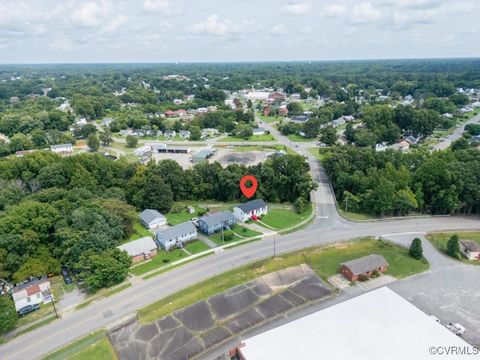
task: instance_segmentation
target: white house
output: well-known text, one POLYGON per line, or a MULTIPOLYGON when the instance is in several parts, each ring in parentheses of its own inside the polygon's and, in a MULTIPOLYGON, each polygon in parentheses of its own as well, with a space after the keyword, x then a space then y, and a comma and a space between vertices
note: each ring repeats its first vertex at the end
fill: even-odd
POLYGON ((254 128, 253 131, 253 135, 257 136, 266 134, 267 132, 267 130, 263 128, 254 128))
POLYGON ((41 303, 45 304, 51 302, 52 298, 52 294, 50 292, 50 281, 46 278, 41 278, 43 279, 31 281, 18 286, 14 287, 12 291, 12 296, 15 303, 15 307, 17 311, 24 307, 28 305, 41 304, 41 303))
POLYGON ((155 229, 161 226, 162 226, 166 225, 167 221, 165 216, 160 213, 156 210, 152 209, 146 209, 140 213, 140 218, 142 225, 149 229, 155 229))
POLYGON ((120 251, 126 251, 131 258, 133 263, 135 264, 143 261, 148 260, 157 255, 157 245, 152 237, 144 237, 139 239, 123 244, 117 247, 120 251))
POLYGON ((250 220, 253 216, 258 217, 264 215, 268 213, 268 209, 267 205, 264 200, 256 199, 239 205, 233 208, 233 212, 236 219, 243 222, 250 220))
POLYGON ((163 230, 156 231, 156 241, 158 246, 168 251, 172 248, 179 245, 183 246, 187 242, 197 239, 197 230, 193 223, 189 222, 185 222, 163 230))
POLYGON ((460 252, 461 252, 463 256, 469 260, 480 260, 480 244, 472 240, 459 240, 459 244, 460 252))
POLYGON ((73 152, 73 145, 70 143, 66 143, 68 144, 63 144, 51 145, 50 147, 51 151, 56 153, 59 154, 72 154, 73 152))

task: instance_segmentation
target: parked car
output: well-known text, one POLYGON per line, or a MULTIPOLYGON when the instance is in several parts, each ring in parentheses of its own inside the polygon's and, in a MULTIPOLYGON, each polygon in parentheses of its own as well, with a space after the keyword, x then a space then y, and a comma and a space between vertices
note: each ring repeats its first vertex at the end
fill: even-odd
POLYGON ((456 335, 460 336, 464 334, 466 330, 463 326, 458 323, 450 323, 446 325, 447 330, 448 329, 456 335))
POLYGON ((37 304, 31 304, 33 305, 28 305, 18 310, 18 314, 22 316, 34 311, 36 311, 41 307, 37 304))
POLYGON ((192 218, 191 217, 190 222, 192 222, 197 228, 198 226, 198 218, 196 217, 192 218))
POLYGON ((68 285, 72 284, 73 282, 71 277, 68 272, 68 268, 66 266, 62 266, 61 271, 61 273, 65 283, 68 285))

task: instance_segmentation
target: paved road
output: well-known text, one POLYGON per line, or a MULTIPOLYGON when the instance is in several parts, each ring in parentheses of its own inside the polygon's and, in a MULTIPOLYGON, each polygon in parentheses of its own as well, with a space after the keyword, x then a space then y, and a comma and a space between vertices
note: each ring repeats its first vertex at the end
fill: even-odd
POLYGON ((434 146, 435 150, 443 150, 447 148, 451 145, 451 143, 460 138, 463 134, 465 130, 465 126, 469 124, 478 123, 480 123, 480 115, 477 115, 466 122, 461 126, 455 129, 455 131, 451 134, 447 136, 443 142, 439 142, 434 146))
MULTIPOLYGON (((0 359, 18 360, 37 359, 49 352, 121 318, 148 304, 196 283, 253 261, 272 256, 274 247, 274 237, 269 236, 263 240, 238 247, 206 257, 142 282, 136 283, 129 288, 117 294, 94 303, 87 307, 67 315, 61 319, 28 333, 0 346, 0 359)), ((439 230, 480 230, 480 218, 438 217, 394 220, 364 223, 347 222, 337 214, 332 192, 327 178, 319 163, 302 146, 297 150, 307 156, 311 166, 314 178, 319 184, 319 188, 312 197, 315 203, 316 217, 311 225, 302 230, 282 236, 276 236, 276 253, 283 253, 311 246, 316 246, 363 236, 379 236, 395 233, 425 232, 439 230)), ((276 134, 280 143, 290 140, 276 134)))

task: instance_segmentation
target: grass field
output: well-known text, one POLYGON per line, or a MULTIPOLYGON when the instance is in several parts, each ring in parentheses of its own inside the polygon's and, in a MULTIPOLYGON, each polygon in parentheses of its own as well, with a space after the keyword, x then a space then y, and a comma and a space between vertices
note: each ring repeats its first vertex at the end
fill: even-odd
POLYGON ((231 243, 242 240, 246 238, 258 236, 262 235, 261 233, 241 226, 235 223, 231 230, 224 231, 224 236, 228 237, 229 233, 233 235, 233 238, 229 240, 225 239, 225 242, 222 241, 222 235, 221 231, 208 236, 208 238, 220 246, 226 244, 231 243))
POLYGON ((199 216, 198 212, 205 209, 203 209, 197 205, 189 204, 187 204, 193 207, 194 207, 195 211, 196 212, 191 214, 185 209, 178 213, 169 213, 165 215, 167 219, 168 224, 173 225, 175 225, 189 221, 191 218, 199 216))
POLYGON ((293 142, 312 142, 316 140, 315 138, 307 138, 302 136, 298 134, 291 134, 286 137, 293 142))
POLYGON ((130 272, 137 276, 141 275, 149 271, 160 268, 160 267, 168 265, 168 264, 188 256, 187 253, 180 249, 176 249, 168 252, 167 251, 159 250, 157 256, 153 257, 151 260, 131 268, 130 272))
POLYGON ((134 231, 130 237, 126 242, 129 241, 136 240, 145 237, 153 237, 153 234, 142 225, 139 221, 135 221, 133 225, 133 229, 134 231))
POLYGON ((292 227, 305 220, 310 216, 312 212, 312 207, 310 203, 307 208, 302 214, 297 214, 293 209, 283 208, 269 208, 268 214, 263 216, 260 223, 258 222, 259 225, 264 226, 262 223, 266 224, 269 227, 280 230, 292 227))
POLYGON ((273 141, 276 139, 270 134, 267 134, 263 135, 254 135, 247 139, 241 138, 243 137, 231 136, 225 137, 218 140, 220 142, 258 142, 269 141, 273 141))
POLYGON ((278 116, 265 116, 261 114, 256 114, 261 120, 267 123, 273 123, 284 119, 284 117, 278 116))
POLYGON ((424 259, 419 261, 412 258, 408 255, 408 250, 390 243, 367 238, 356 242, 343 244, 336 246, 310 248, 280 256, 274 259, 271 258, 249 264, 214 277, 166 297, 138 311, 138 315, 141 323, 147 323, 177 310, 230 288, 271 272, 305 263, 311 266, 324 280, 337 273, 341 263, 350 260, 371 254, 383 255, 390 265, 387 274, 400 278, 428 270, 429 264, 424 259))
MULTIPOLYGON (((431 233, 426 236, 430 241, 437 249, 446 254, 447 252, 447 243, 452 235, 457 234, 460 239, 464 239, 473 240, 480 244, 480 232, 458 232, 454 233, 453 232, 449 233, 431 233)), ((480 265, 480 261, 472 260, 468 260, 462 256, 459 260, 471 264, 480 265)))
POLYGON ((106 336, 96 343, 90 346, 67 358, 67 360, 93 360, 91 359, 100 360, 116 360, 117 358, 115 354, 114 350, 110 342, 106 336))
POLYGON ((186 244, 185 247, 185 251, 186 249, 189 253, 194 254, 199 253, 207 250, 210 249, 207 245, 202 242, 202 241, 199 240, 194 242, 186 244))
POLYGON ((339 213, 344 217, 349 220, 359 221, 364 220, 369 220, 376 219, 375 217, 368 214, 356 213, 351 212, 347 212, 341 209, 339 209, 339 213))
MULTIPOLYGON (((76 358, 72 356, 82 353, 91 346, 103 341, 104 340, 108 341, 106 337, 106 332, 103 330, 101 330, 90 334, 78 340, 73 342, 66 346, 42 358, 42 360, 51 360, 80 359, 87 359, 114 360, 117 358, 113 353, 113 357, 107 358, 109 357, 101 358, 94 357, 86 358, 76 358)), ((97 353, 100 354, 100 351, 97 353)))

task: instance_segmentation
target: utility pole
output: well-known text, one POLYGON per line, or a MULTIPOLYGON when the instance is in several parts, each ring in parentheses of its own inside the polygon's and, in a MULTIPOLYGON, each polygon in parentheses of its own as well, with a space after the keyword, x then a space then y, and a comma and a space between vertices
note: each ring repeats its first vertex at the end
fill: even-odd
POLYGON ((51 302, 53 307, 53 309, 55 313, 56 318, 58 319, 59 317, 55 306, 54 297, 50 290, 50 288, 48 291, 51 298, 51 302))

